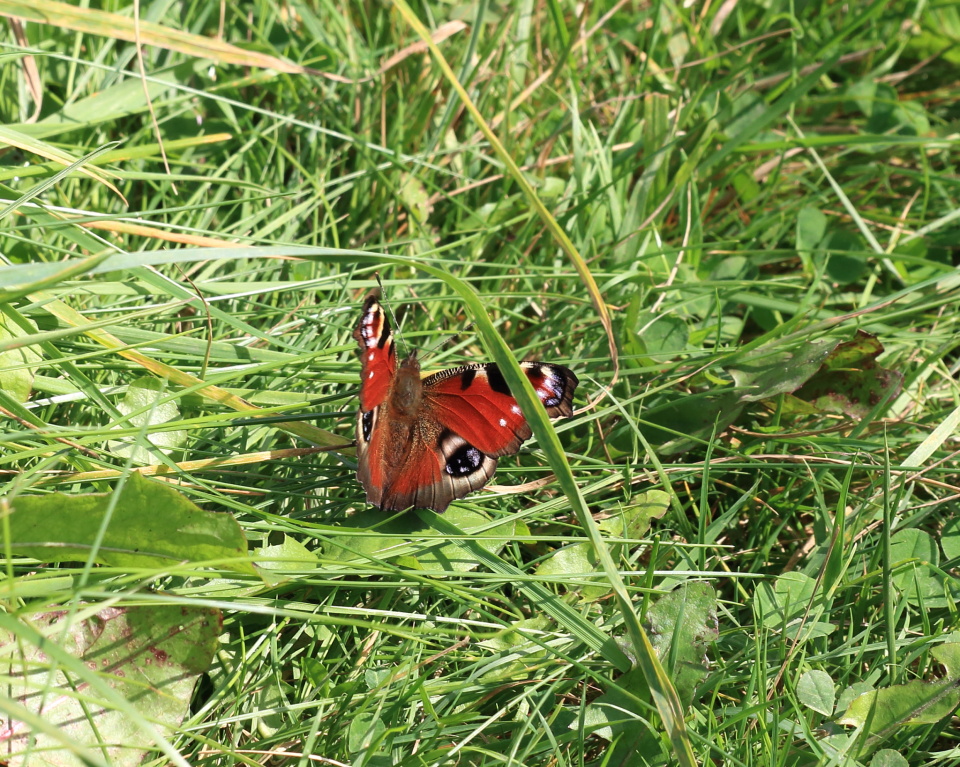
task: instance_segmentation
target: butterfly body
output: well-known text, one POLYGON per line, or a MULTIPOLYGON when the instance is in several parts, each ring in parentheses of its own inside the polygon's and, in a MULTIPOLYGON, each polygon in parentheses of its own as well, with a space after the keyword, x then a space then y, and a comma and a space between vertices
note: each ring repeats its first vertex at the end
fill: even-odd
MULTIPOLYGON (((493 474, 499 457, 515 453, 532 432, 497 366, 492 363, 468 365, 422 378, 415 351, 398 365, 392 333, 376 292, 367 297, 354 336, 360 347, 362 358, 360 404, 357 420, 358 478, 367 492, 367 501, 384 509, 430 508, 442 513, 449 503, 483 487, 493 474)), ((521 364, 550 416, 571 415, 573 394, 579 380, 564 366, 530 362, 521 364)))

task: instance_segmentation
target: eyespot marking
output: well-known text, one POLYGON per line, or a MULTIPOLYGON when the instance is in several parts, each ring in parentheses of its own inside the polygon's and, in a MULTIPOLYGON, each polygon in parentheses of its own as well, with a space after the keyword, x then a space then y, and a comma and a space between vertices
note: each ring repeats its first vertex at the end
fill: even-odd
POLYGON ((480 467, 483 461, 483 454, 478 449, 465 442, 447 461, 445 469, 449 475, 456 477, 462 477, 473 473, 480 467))
POLYGON ((438 445, 446 459, 444 469, 451 477, 463 477, 474 473, 482 466, 486 457, 481 451, 456 434, 449 430, 443 430, 438 439, 438 445))
POLYGON ((369 441, 372 431, 374 423, 374 409, 363 413, 361 417, 361 422, 363 439, 366 443, 369 441))

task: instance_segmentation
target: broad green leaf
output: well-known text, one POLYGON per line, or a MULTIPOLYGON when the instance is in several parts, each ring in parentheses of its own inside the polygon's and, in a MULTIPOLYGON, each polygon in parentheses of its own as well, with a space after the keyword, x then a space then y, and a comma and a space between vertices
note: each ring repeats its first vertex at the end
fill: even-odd
POLYGON ((740 398, 746 402, 755 402, 781 394, 794 392, 816 373, 838 343, 834 338, 810 339, 789 349, 778 348, 774 345, 765 346, 741 356, 727 369, 741 393, 740 398))
POLYGON ((289 710, 291 701, 295 695, 295 691, 291 686, 274 675, 270 675, 265 683, 257 690, 255 698, 256 724, 258 732, 265 737, 271 737, 284 727, 289 726, 290 720, 289 710))
MULTIPOLYGON (((648 612, 651 641, 684 706, 690 705, 697 684, 707 673, 705 652, 718 635, 715 591, 705 582, 688 582, 661 598, 648 612)), ((614 744, 615 751, 610 763, 625 764, 646 763, 638 761, 638 755, 649 757, 660 753, 660 734, 649 730, 647 723, 646 707, 637 702, 649 699, 650 691, 643 674, 636 668, 617 678, 615 686, 588 704, 584 718, 592 733, 614 744)), ((571 723, 570 728, 575 729, 580 723, 571 723)))
POLYGON ((536 571, 538 577, 547 582, 563 579, 563 588, 578 595, 582 599, 588 601, 597 599, 611 592, 610 584, 605 582, 605 576, 598 566, 596 556, 591 546, 585 542, 579 542, 558 549, 540 563, 536 571))
MULTIPOLYGON (((28 338, 27 331, 0 313, 0 367, 0 389, 8 394, 11 398, 20 403, 26 402, 30 397, 36 368, 42 359, 33 346, 28 345, 17 340, 28 338)), ((35 322, 29 322, 35 328, 35 322)))
POLYGON ((365 751, 375 744, 386 731, 386 727, 376 713, 364 712, 351 718, 348 726, 347 735, 348 750, 354 755, 365 751))
POLYGON ((927 532, 914 528, 906 528, 896 532, 891 538, 891 564, 894 569, 893 582, 906 600, 913 604, 924 604, 928 606, 946 606, 945 602, 951 590, 955 592, 960 588, 960 583, 952 579, 946 580, 937 567, 939 563, 939 550, 934 539, 927 532))
POLYGON ((692 702, 697 685, 707 673, 707 647, 718 638, 717 600, 715 591, 707 582, 693 581, 683 584, 657 601, 649 611, 647 617, 650 624, 650 634, 653 645, 683 704, 688 705, 692 702))
MULTIPOLYGON (((159 426, 165 423, 180 420, 180 411, 176 402, 167 398, 168 391, 164 382, 151 376, 142 376, 131 382, 124 398, 117 406, 119 413, 128 417, 121 428, 159 426)), ((168 454, 184 445, 187 440, 187 431, 180 429, 131 436, 127 441, 112 440, 108 443, 111 450, 119 456, 131 458, 135 462, 141 465, 158 464, 158 458, 148 449, 137 443, 141 440, 147 440, 156 448, 168 454)))
POLYGON ((622 507, 598 523, 599 528, 608 535, 631 539, 639 539, 646 535, 655 519, 661 519, 670 506, 670 497, 668 493, 658 490, 650 490, 633 497, 628 505, 622 507))
MULTIPOLYGON (((577 593, 582 600, 589 601, 598 599, 610 593, 611 585, 599 567, 592 547, 584 541, 559 548, 541 562, 536 571, 538 576, 546 581, 563 579, 563 586, 567 591, 577 593)), ((653 520, 662 517, 669 507, 669 495, 662 491, 648 491, 635 498, 632 503, 599 522, 598 527, 607 536, 614 538, 638 539, 648 532, 653 520)), ((616 552, 627 545, 611 542, 611 551, 616 552)))
POLYGON ((898 752, 891 749, 882 749, 875 754, 869 763, 869 767, 909 767, 909 762, 903 755, 898 752))
MULTIPOLYGON (((907 528, 896 531, 891 538, 890 551, 891 565, 896 566, 900 563, 916 560, 916 564, 923 565, 929 564, 935 566, 939 564, 939 551, 933 537, 924 531, 914 528, 907 528)), ((900 573, 894 576, 894 581, 900 588, 910 578, 909 574, 900 573)))
MULTIPOLYGON (((587 705, 584 722, 592 727, 595 735, 609 741, 615 741, 619 739, 632 741, 635 750, 646 734, 646 729, 649 725, 646 717, 642 712, 645 707, 638 705, 637 699, 644 700, 649 697, 649 689, 642 673, 637 669, 633 669, 616 679, 616 685, 587 705)), ((570 729, 575 729, 579 724, 571 722, 570 729)))
POLYGON ((247 544, 239 525, 231 514, 203 511, 168 484, 146 479, 132 472, 118 493, 72 495, 57 493, 41 496, 16 496, 11 500, 8 518, 10 539, 0 543, 0 549, 7 545, 15 556, 32 557, 42 562, 85 561, 92 555, 97 562, 117 567, 158 569, 186 562, 207 563, 242 573, 256 574, 247 557, 247 544), (94 552, 94 544, 107 521, 99 547, 94 552))
POLYGON ((847 106, 850 110, 857 109, 865 116, 868 117, 872 114, 875 101, 877 87, 877 83, 873 78, 855 81, 848 86, 845 91, 845 96, 850 102, 847 106))
POLYGON ((954 516, 946 521, 942 529, 940 543, 945 557, 949 560, 960 558, 960 517, 954 516))
MULTIPOLYGON (((222 623, 219 610, 178 605, 123 608, 110 607, 87 616, 63 611, 30 616, 31 625, 86 666, 103 673, 102 679, 126 700, 129 706, 161 728, 175 729, 188 712, 191 694, 198 677, 206 671, 216 650, 222 623)), ((13 767, 30 764, 69 767, 90 763, 63 747, 64 738, 103 755, 102 747, 113 766, 139 765, 154 744, 142 730, 132 726, 128 712, 100 699, 95 691, 75 678, 65 666, 52 663, 42 646, 32 646, 0 628, 0 673, 4 678, 4 695, 58 728, 61 738, 56 738, 23 721, 5 717, 4 759, 13 767), (24 759, 24 751, 29 748, 29 759, 24 759)))
POLYGON ((844 715, 837 720, 840 724, 862 727, 869 723, 871 733, 877 743, 900 727, 906 725, 934 724, 951 715, 960 703, 960 643, 949 643, 936 646, 930 654, 946 668, 947 676, 935 681, 914 680, 907 683, 865 693, 857 697, 851 702, 844 715))
POLYGON ((638 425, 645 438, 654 446, 660 455, 672 455, 689 449, 695 445, 705 442, 716 432, 722 431, 738 418, 743 409, 739 392, 728 390, 683 396, 667 404, 645 410, 638 425))
POLYGON ((292 569, 299 570, 306 568, 312 569, 318 565, 318 559, 315 553, 309 550, 298 540, 285 534, 282 543, 263 547, 259 552, 256 558, 256 565, 262 569, 282 571, 292 569))
POLYGON ((818 256, 826 259, 826 274, 829 279, 841 285, 846 285, 856 282, 864 277, 870 268, 868 260, 876 256, 868 248, 862 236, 856 231, 849 229, 837 229, 829 233, 818 256))
POLYGON ((799 572, 791 572, 778 577, 772 584, 765 582, 758 584, 755 594, 754 604, 764 626, 771 629, 779 630, 785 627, 790 621, 803 615, 816 590, 815 580, 799 572))
POLYGON ((538 645, 533 645, 526 633, 537 634, 548 630, 551 625, 550 619, 544 615, 538 615, 531 618, 514 622, 510 626, 489 639, 483 640, 479 644, 499 652, 509 650, 514 651, 522 647, 531 647, 539 652, 542 648, 538 645))
MULTIPOLYGON (((319 560, 316 554, 307 549, 300 541, 286 534, 281 543, 261 548, 255 560, 261 576, 273 586, 295 579, 299 573, 312 571, 319 567, 319 560)), ((238 594, 252 589, 249 584, 232 582, 238 594)), ((224 582, 224 588, 229 589, 231 584, 224 582)), ((225 596, 225 592, 219 592, 219 596, 225 596)))
POLYGON ((689 331, 685 322, 678 318, 668 315, 654 315, 644 312, 637 317, 636 328, 640 335, 640 339, 644 347, 646 354, 655 355, 660 359, 686 350, 689 338, 689 331))
MULTIPOLYGON (((431 543, 432 527, 414 514, 399 514, 388 518, 379 510, 369 510, 353 515, 349 520, 355 532, 346 531, 329 539, 323 547, 324 556, 337 561, 356 561, 404 558, 404 565, 423 569, 457 572, 465 572, 477 568, 477 560, 462 543, 439 538, 431 543)), ((497 553, 516 533, 516 523, 512 519, 492 526, 489 515, 463 505, 454 505, 445 512, 444 517, 469 536, 474 543, 490 553, 497 553)))
POLYGON ((857 697, 874 689, 873 685, 867 682, 856 682, 842 690, 838 697, 835 707, 835 711, 846 711, 852 701, 857 697))
POLYGON ((796 248, 799 253, 806 256, 811 256, 824 237, 827 225, 827 216, 818 208, 807 204, 799 212, 797 216, 796 239, 796 248))
POLYGON ((836 699, 836 688, 833 680, 827 672, 820 670, 811 670, 804 673, 800 678, 797 684, 797 695, 801 703, 811 709, 828 717, 832 715, 836 699))
POLYGON ((430 201, 430 196, 422 182, 415 176, 409 173, 404 173, 399 186, 399 194, 402 201, 417 224, 423 224, 429 216, 433 207, 430 201))

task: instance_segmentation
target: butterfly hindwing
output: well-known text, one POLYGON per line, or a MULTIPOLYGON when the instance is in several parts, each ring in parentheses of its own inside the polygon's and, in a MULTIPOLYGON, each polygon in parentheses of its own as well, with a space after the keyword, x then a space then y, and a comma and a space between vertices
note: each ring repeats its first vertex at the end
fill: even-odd
POLYGON ((482 453, 455 434, 445 429, 436 434, 437 423, 423 418, 421 432, 414 437, 399 469, 384 489, 381 499, 381 509, 430 508, 441 513, 453 501, 483 487, 494 473, 498 459, 482 453))

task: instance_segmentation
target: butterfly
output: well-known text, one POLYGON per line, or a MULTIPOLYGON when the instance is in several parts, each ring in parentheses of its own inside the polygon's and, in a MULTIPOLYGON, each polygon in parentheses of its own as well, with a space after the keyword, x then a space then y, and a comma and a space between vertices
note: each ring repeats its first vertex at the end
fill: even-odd
MULTIPOLYGON (((451 502, 485 486, 494 473, 499 457, 516 453, 532 432, 496 363, 471 364, 421 377, 416 350, 398 364, 392 329, 376 292, 367 295, 354 334, 362 357, 360 400, 356 430, 358 466, 357 477, 366 491, 367 501, 385 510, 427 508, 442 513, 451 502)), ((573 394, 579 382, 572 370, 560 365, 526 361, 520 364, 551 417, 571 416, 573 394)))

